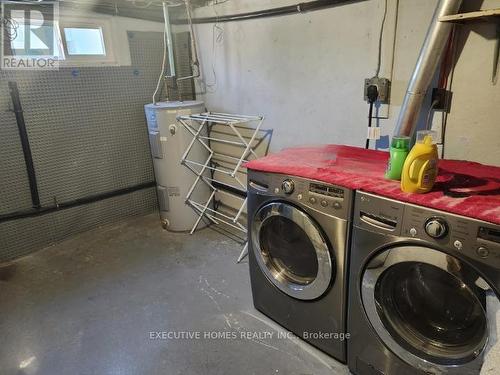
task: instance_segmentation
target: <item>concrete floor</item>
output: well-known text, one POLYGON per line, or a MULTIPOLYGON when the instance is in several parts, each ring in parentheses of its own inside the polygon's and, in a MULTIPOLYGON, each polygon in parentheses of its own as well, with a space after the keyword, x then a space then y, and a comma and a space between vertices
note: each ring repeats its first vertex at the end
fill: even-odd
POLYGON ((247 263, 234 264, 241 248, 236 243, 209 229, 203 230, 192 236, 165 232, 160 227, 155 215, 129 220, 119 224, 85 233, 9 265, 0 267, 0 375, 41 374, 53 375, 64 374, 149 374, 290 374, 299 375, 348 374, 347 368, 300 340, 276 338, 283 329, 253 309, 247 263), (201 338, 158 339, 158 334, 196 335, 199 331, 201 338), (204 338, 206 332, 227 337, 217 339, 204 338))

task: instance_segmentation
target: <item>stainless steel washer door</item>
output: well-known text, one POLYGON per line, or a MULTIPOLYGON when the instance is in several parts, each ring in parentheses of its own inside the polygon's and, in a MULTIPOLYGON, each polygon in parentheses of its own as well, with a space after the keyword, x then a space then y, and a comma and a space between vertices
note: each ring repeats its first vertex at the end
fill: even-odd
POLYGON ((384 251, 370 261, 362 276, 362 299, 366 314, 376 332, 389 349, 412 366, 431 373, 464 373, 466 367, 476 367, 488 341, 488 324, 486 310, 486 294, 492 291, 489 286, 470 266, 447 254, 426 247, 410 246, 401 246, 384 251))
POLYGON ((328 288, 334 275, 333 268, 333 262, 330 255, 328 244, 318 224, 308 215, 294 206, 281 202, 272 202, 260 208, 253 219, 251 232, 254 252, 260 267, 272 283, 283 292, 292 297, 303 300, 313 300, 323 295, 328 288))

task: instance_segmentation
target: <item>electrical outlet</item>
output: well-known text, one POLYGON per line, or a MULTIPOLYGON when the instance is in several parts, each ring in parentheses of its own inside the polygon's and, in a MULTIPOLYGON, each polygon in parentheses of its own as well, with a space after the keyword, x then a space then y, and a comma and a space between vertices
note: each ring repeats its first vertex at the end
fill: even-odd
POLYGON ((378 102, 382 104, 389 104, 390 94, 390 89, 391 83, 389 79, 385 78, 374 77, 365 79, 364 94, 364 100, 368 102, 367 91, 368 87, 372 85, 376 85, 378 92, 378 102))
POLYGON ((432 92, 432 96, 431 103, 433 103, 433 108, 436 112, 437 111, 449 112, 450 110, 452 96, 452 92, 447 90, 443 88, 433 88, 432 92))

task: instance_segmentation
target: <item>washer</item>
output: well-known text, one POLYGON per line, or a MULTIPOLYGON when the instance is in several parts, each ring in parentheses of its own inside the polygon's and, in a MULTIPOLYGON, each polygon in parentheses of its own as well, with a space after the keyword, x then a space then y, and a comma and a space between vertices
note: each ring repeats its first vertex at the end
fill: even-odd
POLYGON ((351 372, 359 375, 404 374, 479 374, 485 354, 493 342, 496 323, 494 317, 499 305, 500 285, 500 226, 480 221, 358 192, 355 199, 354 226, 352 237, 349 287, 348 330, 351 335, 348 345, 348 364, 351 372))
POLYGON ((346 342, 345 338, 346 318, 346 251, 353 194, 350 190, 320 182, 277 174, 256 172, 250 170, 248 180, 249 260, 251 282, 254 305, 260 311, 287 329, 340 361, 346 362, 346 342))

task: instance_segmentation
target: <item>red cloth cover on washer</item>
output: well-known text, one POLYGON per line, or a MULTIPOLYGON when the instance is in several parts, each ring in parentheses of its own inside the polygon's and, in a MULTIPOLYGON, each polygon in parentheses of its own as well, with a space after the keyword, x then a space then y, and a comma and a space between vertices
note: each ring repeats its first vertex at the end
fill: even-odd
POLYGON ((385 179, 384 175, 389 154, 385 152, 340 145, 318 146, 298 147, 285 149, 280 152, 247 163, 246 167, 252 170, 278 173, 314 179, 352 189, 365 191, 394 199, 490 222, 500 225, 500 167, 489 166, 473 162, 453 160, 439 160, 439 174, 433 190, 426 194, 413 194, 401 192, 399 182, 385 179))

